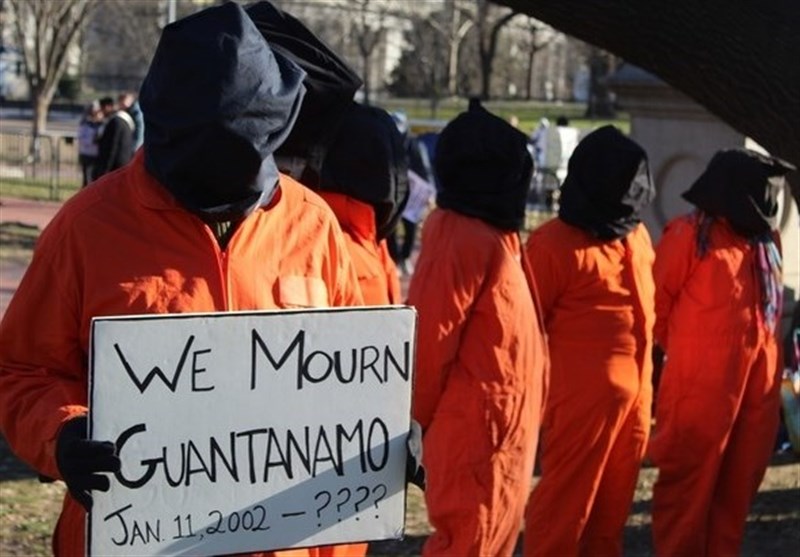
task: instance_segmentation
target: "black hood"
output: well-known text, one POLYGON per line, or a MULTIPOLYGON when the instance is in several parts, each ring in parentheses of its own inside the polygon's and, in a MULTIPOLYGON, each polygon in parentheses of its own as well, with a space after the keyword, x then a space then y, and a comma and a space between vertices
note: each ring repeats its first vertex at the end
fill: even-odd
POLYGON ((777 197, 785 182, 785 175, 796 168, 786 161, 742 148, 718 151, 712 158, 704 172, 683 195, 686 200, 709 215, 722 217, 728 220, 737 233, 746 237, 753 237, 776 228, 778 205, 777 197))
POLYGON ((294 62, 306 72, 304 83, 307 92, 295 124, 291 132, 276 154, 281 157, 300 157, 313 165, 318 173, 325 149, 335 134, 347 107, 362 84, 362 80, 350 66, 297 19, 275 7, 266 0, 247 5, 245 10, 273 50, 294 62))
POLYGON ((219 6, 206 9, 165 27, 139 96, 145 123, 144 155, 146 168, 188 209, 208 221, 231 220, 245 215, 255 207, 268 201, 276 186, 278 175, 272 154, 287 136, 297 115, 303 96, 303 71, 296 65, 271 49, 242 8, 233 1, 219 6))
POLYGON ((568 173, 561 188, 559 202, 559 218, 572 225, 578 227, 603 240, 622 238, 640 223, 640 211, 651 202, 655 195, 655 189, 650 175, 646 153, 644 149, 613 126, 608 125, 600 128, 588 134, 576 147, 568 162, 568 173))
POLYGON ((391 116, 382 109, 352 103, 351 107, 346 111, 341 126, 328 151, 321 170, 320 189, 343 194, 370 205, 375 209, 376 227, 379 239, 385 238, 394 227, 407 201, 409 192, 408 167, 403 136, 398 130, 391 116))
POLYGON ((437 142, 434 166, 440 188, 436 203, 441 207, 480 219, 502 230, 519 230, 524 223, 526 199, 530 185, 533 168, 533 161, 527 149, 527 136, 500 118, 490 113, 476 102, 471 102, 468 111, 460 114, 443 129, 437 142))

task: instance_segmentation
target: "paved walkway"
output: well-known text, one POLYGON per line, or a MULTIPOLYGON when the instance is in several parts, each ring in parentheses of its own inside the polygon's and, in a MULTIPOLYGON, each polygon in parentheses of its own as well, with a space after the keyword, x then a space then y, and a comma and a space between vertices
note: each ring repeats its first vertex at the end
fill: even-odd
MULTIPOLYGON (((60 207, 61 203, 56 202, 36 201, 5 197, 0 197, 0 223, 16 222, 37 227, 41 230, 52 218, 60 207)), ((19 261, 4 258, 0 258, 0 316, 1 318, 22 277, 27 266, 19 261)))

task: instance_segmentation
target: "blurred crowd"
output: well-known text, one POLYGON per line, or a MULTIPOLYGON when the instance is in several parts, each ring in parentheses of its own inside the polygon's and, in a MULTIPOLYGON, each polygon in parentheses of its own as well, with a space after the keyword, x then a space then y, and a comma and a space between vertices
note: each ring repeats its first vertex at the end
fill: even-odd
POLYGON ((118 95, 117 99, 107 96, 93 101, 86 107, 79 123, 77 136, 79 160, 82 171, 82 185, 85 186, 105 174, 123 166, 131 160, 136 149, 141 146, 144 140, 144 121, 141 109, 135 95, 129 92, 125 92, 118 95))

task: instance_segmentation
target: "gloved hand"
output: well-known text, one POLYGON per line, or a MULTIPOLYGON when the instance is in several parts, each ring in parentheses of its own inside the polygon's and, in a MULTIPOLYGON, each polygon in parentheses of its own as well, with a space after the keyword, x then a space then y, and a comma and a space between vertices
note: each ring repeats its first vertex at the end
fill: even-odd
POLYGON ((422 462, 423 447, 422 438, 422 429, 418 421, 412 419, 410 431, 407 440, 407 446, 406 481, 415 485, 424 490, 425 488, 425 471, 422 462))
POLYGON ((121 464, 119 457, 115 454, 116 448, 115 443, 87 440, 87 419, 84 415, 70 420, 63 425, 56 441, 56 463, 72 497, 88 511, 92 508, 91 490, 107 491, 110 486, 110 479, 99 472, 118 472, 121 464))

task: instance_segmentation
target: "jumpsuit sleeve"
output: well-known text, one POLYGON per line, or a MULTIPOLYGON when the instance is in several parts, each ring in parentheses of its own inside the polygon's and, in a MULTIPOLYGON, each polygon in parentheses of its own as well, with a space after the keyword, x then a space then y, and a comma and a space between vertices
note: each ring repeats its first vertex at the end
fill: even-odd
POLYGON ((656 256, 653 268, 653 273, 655 285, 655 307, 656 317, 654 329, 655 342, 666 352, 668 347, 668 326, 670 315, 690 274, 695 255, 696 231, 688 219, 684 218, 668 224, 656 248, 656 256))
POLYGON ((62 423, 73 417, 87 413, 87 358, 81 342, 79 297, 75 279, 75 266, 70 257, 70 250, 60 237, 63 232, 50 227, 40 238, 34 257, 0 324, 0 430, 15 454, 40 473, 53 478, 60 478, 55 461, 55 442, 62 423))
POLYGON ((468 323, 470 314, 491 263, 491 251, 484 246, 470 245, 469 252, 455 253, 451 250, 440 248, 441 239, 432 234, 426 236, 428 255, 438 254, 434 257, 428 258, 416 269, 409 287, 408 303, 416 307, 418 312, 418 324, 417 373, 415 378, 412 414, 424 430, 431 424, 444 389, 451 369, 458 361, 462 334, 468 323))

